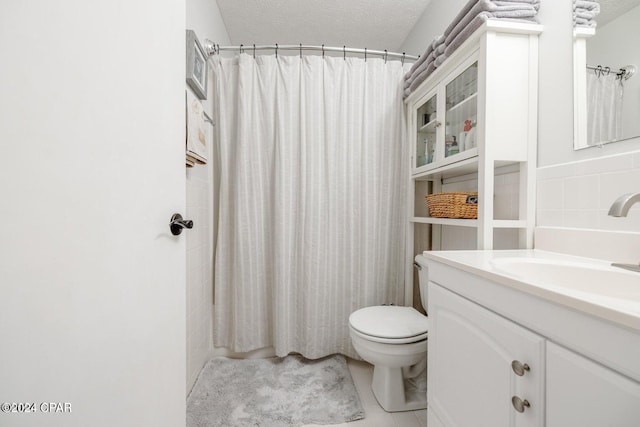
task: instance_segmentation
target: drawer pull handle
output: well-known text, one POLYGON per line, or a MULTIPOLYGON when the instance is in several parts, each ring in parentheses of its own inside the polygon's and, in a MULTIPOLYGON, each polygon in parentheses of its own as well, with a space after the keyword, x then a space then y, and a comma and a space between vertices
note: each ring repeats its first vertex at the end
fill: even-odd
POLYGON ((526 408, 530 408, 530 404, 526 399, 524 400, 521 399, 517 396, 513 396, 512 399, 512 403, 515 410, 521 413, 525 411, 526 408))
POLYGON ((521 363, 520 361, 514 360, 511 364, 512 369, 515 374, 519 376, 523 376, 526 372, 530 371, 530 369, 529 365, 525 363, 525 364, 521 363))

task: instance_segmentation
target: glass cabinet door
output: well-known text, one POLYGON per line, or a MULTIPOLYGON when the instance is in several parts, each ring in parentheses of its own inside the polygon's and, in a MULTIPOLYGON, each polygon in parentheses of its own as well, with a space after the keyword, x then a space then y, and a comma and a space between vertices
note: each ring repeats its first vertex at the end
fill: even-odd
POLYGON ((418 108, 417 113, 417 130, 415 164, 416 168, 432 163, 435 159, 436 144, 437 104, 437 95, 433 95, 428 101, 418 108))
POLYGON ((475 62, 446 86, 446 92, 445 141, 444 156, 448 157, 470 149, 476 147, 477 102, 477 93, 478 63, 475 62))

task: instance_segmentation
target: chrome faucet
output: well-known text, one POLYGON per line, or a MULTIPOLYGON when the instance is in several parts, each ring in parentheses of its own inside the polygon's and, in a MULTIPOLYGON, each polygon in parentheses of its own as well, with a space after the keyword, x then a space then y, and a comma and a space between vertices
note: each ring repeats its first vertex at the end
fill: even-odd
MULTIPOLYGON (((614 202, 611 206, 608 213, 609 216, 620 217, 626 217, 631 206, 636 203, 640 201, 640 193, 628 193, 621 196, 617 199, 614 202)), ((621 268, 637 272, 640 272, 640 264, 632 264, 612 263, 612 266, 621 268)))
POLYGON ((617 199, 614 202, 611 206, 608 213, 609 216, 620 217, 626 217, 631 206, 637 202, 640 202, 640 193, 628 193, 621 196, 617 199))

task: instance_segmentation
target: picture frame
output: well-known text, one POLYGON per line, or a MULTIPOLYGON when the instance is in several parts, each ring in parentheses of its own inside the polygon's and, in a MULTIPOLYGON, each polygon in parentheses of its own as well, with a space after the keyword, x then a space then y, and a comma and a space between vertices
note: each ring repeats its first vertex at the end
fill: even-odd
POLYGON ((203 48, 193 30, 186 30, 186 81, 200 100, 207 100, 208 61, 203 48))

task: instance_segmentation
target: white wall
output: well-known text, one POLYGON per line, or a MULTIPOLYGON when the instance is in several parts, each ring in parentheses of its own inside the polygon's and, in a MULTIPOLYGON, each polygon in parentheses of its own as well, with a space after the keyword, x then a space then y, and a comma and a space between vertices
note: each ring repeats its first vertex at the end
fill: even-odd
POLYGON ((57 1, 20 0, 0 2, 0 147, 0 218, 3 228, 0 232, 0 402, 36 402, 38 413, 0 413, 0 426, 174 427, 184 425, 185 241, 170 235, 168 225, 171 214, 185 209, 185 181, 183 169, 185 44, 184 40, 185 0, 57 1), (41 413, 40 402, 70 403, 72 413, 41 413))
MULTIPOLYGON (((213 283, 214 238, 216 231, 214 196, 217 186, 213 176, 215 165, 212 148, 214 128, 209 126, 208 142, 209 150, 209 162, 205 165, 197 165, 186 170, 186 181, 187 217, 194 221, 194 228, 187 233, 187 369, 186 376, 187 394, 191 389, 199 372, 212 353, 213 283)), ((229 39, 226 29, 215 0, 186 0, 186 27, 195 31, 201 42, 208 39, 221 45, 229 45, 229 39)), ((214 93, 212 73, 210 73, 208 85, 208 98, 203 103, 207 112, 212 118, 214 93)))
MULTIPOLYGON (((596 35, 587 41, 587 64, 592 65, 599 65, 608 66, 615 70, 630 64, 640 68, 640 50, 634 41, 640 40, 640 5, 625 14, 601 27, 597 28, 596 35)), ((640 80, 638 73, 632 78, 623 82, 624 91, 622 123, 623 137, 635 137, 640 136, 640 86, 640 80)))

